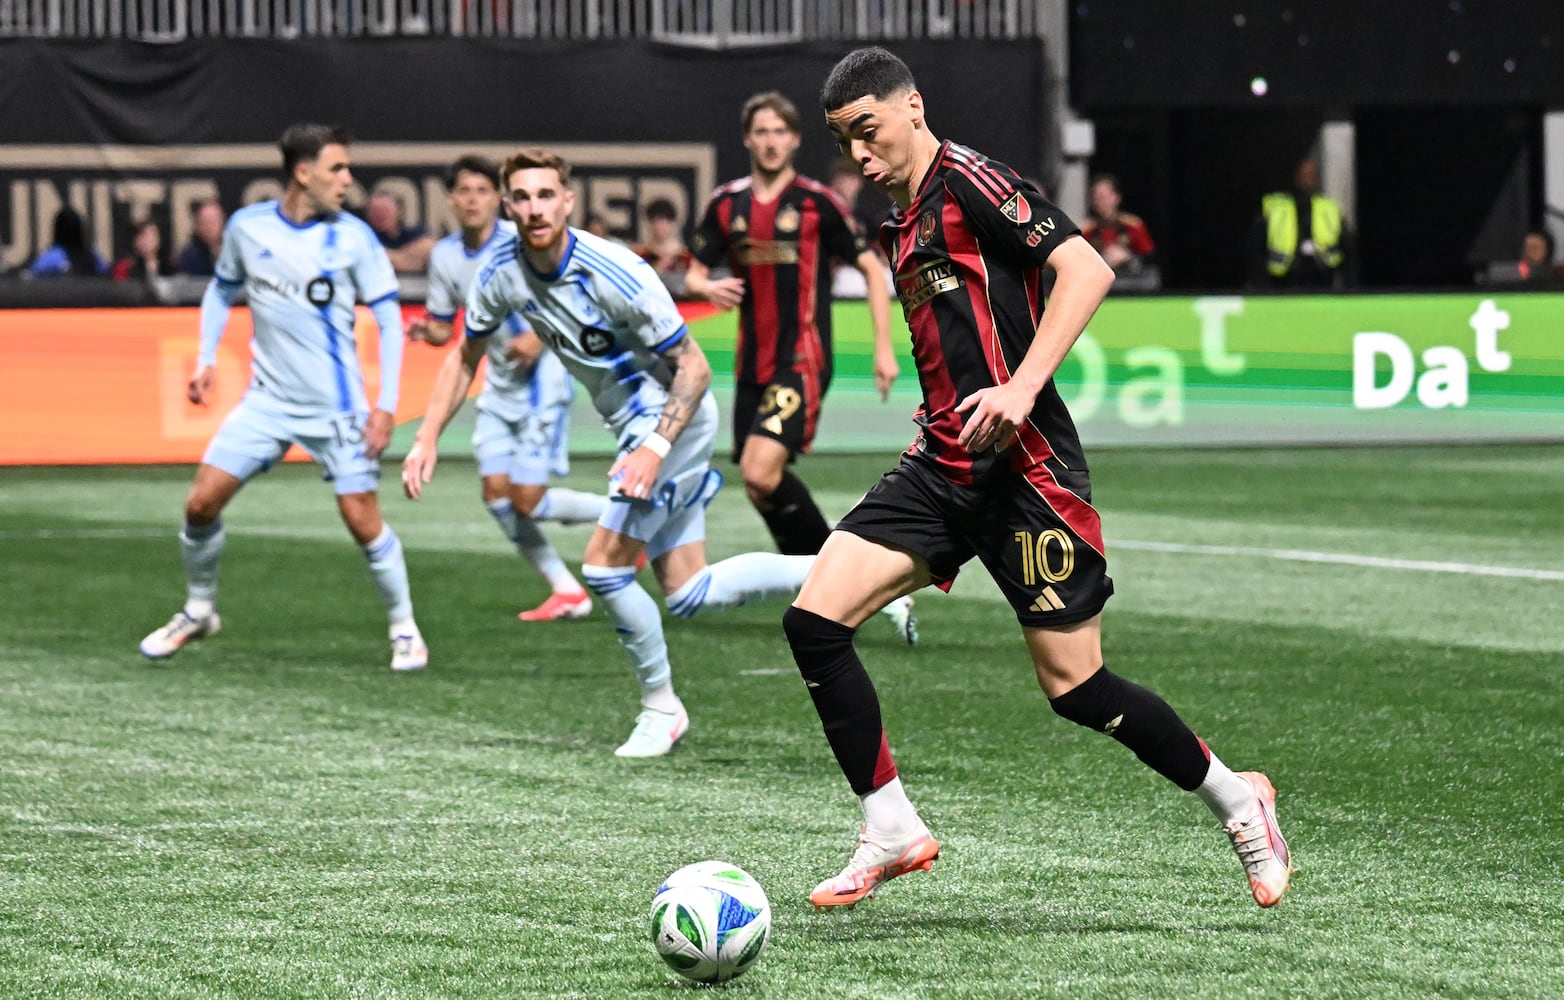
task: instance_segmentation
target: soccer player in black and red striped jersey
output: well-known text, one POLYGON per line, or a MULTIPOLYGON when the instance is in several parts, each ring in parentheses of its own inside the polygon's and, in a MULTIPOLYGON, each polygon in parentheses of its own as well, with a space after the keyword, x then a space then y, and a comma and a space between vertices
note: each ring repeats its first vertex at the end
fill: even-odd
POLYGON ((800 119, 795 105, 779 92, 765 92, 749 98, 742 111, 744 142, 751 156, 751 174, 718 187, 706 209, 693 243, 694 260, 687 276, 687 291, 725 309, 739 307, 740 315, 733 422, 734 460, 739 463, 748 495, 783 554, 815 554, 831 531, 804 483, 788 469, 799 452, 811 449, 822 401, 832 378, 831 275, 834 261, 845 261, 863 271, 874 334, 874 378, 883 400, 899 372, 889 334, 889 290, 882 267, 850 213, 827 186, 797 173, 792 159, 800 143, 800 119), (711 269, 726 263, 733 276, 713 279, 711 269))
POLYGON ((887 601, 932 583, 946 587, 966 561, 977 556, 1015 609, 1038 680, 1057 715, 1117 739, 1154 770, 1206 802, 1227 832, 1260 907, 1276 904, 1289 886, 1290 858, 1275 819, 1275 791, 1264 774, 1231 772, 1159 696, 1108 671, 1103 663, 1099 614, 1114 588, 1106 570, 1102 532, 1076 431, 1052 377, 1112 284, 1115 275, 1064 214, 1006 166, 930 133, 922 97, 906 64, 875 46, 851 52, 829 74, 820 97, 828 125, 848 157, 898 205, 881 231, 911 334, 924 400, 915 417, 921 433, 899 462, 836 527, 784 618, 784 627, 835 756, 865 812, 859 845, 847 867, 810 894, 817 907, 857 904, 890 878, 931 867, 940 849, 908 799, 886 742, 875 688, 852 647, 856 628, 887 601), (1042 292, 1044 267, 1056 278, 1045 310, 1042 292))

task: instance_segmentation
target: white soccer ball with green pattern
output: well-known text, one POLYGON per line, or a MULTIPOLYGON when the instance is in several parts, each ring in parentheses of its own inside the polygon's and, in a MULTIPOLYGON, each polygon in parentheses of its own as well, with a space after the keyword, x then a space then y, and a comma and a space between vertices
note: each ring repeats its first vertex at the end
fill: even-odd
POLYGON ((722 983, 741 975, 757 962, 770 935, 771 911, 765 892, 747 872, 727 862, 706 861, 686 866, 671 874, 657 891, 651 906, 652 942, 658 954, 668 966, 683 977, 701 983, 722 983))

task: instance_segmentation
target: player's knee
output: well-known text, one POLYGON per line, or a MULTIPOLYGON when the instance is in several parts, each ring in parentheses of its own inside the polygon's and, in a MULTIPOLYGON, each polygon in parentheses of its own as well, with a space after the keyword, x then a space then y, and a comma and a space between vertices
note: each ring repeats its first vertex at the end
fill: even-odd
POLYGON ((784 631, 803 678, 808 682, 823 683, 836 675, 845 663, 855 661, 852 644, 856 630, 810 611, 790 605, 784 613, 782 621, 784 631))
POLYGON ((1049 700, 1050 706, 1057 715, 1084 727, 1099 731, 1109 731, 1121 699, 1117 677, 1102 667, 1080 684, 1049 700))
POLYGON ((196 527, 204 527, 217 521, 223 511, 223 504, 219 499, 205 495, 193 493, 187 498, 184 514, 186 524, 196 527))
POLYGON ((532 517, 541 503, 545 492, 542 488, 534 490, 513 490, 510 494, 512 506, 517 515, 523 517, 532 517))

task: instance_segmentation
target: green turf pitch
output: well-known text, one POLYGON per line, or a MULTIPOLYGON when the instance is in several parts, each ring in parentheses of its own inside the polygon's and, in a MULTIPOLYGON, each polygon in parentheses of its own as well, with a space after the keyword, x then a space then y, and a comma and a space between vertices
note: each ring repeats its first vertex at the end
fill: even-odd
MULTIPOLYGON (((1108 663, 1162 693, 1233 767, 1267 769, 1300 867, 1291 896, 1274 912, 1254 908, 1229 847, 1206 813, 1112 742, 1054 718, 1030 677, 1011 614, 974 566, 948 595, 920 595, 924 644, 900 649, 880 621, 860 636, 908 789, 946 849, 933 873, 907 876, 852 913, 813 914, 804 896, 847 859, 859 819, 782 641, 779 604, 670 624, 670 649, 694 728, 670 759, 629 763, 611 755, 633 722, 635 684, 604 619, 527 627, 513 617, 545 596, 479 506, 471 465, 447 464, 420 505, 387 497, 388 518, 403 536, 433 665, 420 675, 392 675, 378 599, 312 468, 288 465, 255 484, 230 508, 223 580, 224 634, 159 666, 141 660, 135 644, 182 600, 174 531, 189 469, 0 470, 0 997, 685 997, 647 943, 649 898, 663 876, 690 861, 721 857, 753 872, 772 898, 775 939, 757 968, 726 991, 744 997, 1564 997, 1564 694, 1564 454, 1552 447, 1417 450, 1100 451, 1093 471, 1118 589, 1105 620, 1108 663)), ((836 455, 802 463, 829 516, 843 513, 888 460, 836 455)), ((731 486, 710 511, 714 558, 762 544, 759 521, 731 486)), ((587 529, 552 529, 549 536, 575 562, 587 529)), ((600 483, 603 461, 581 461, 572 484, 600 483)))

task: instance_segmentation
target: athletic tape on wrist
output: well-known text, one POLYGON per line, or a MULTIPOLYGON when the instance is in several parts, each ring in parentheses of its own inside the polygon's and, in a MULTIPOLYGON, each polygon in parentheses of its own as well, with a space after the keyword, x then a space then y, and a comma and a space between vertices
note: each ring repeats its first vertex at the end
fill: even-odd
POLYGON ((656 432, 650 434, 641 442, 642 446, 651 450, 660 458, 665 458, 671 450, 672 442, 656 432))

